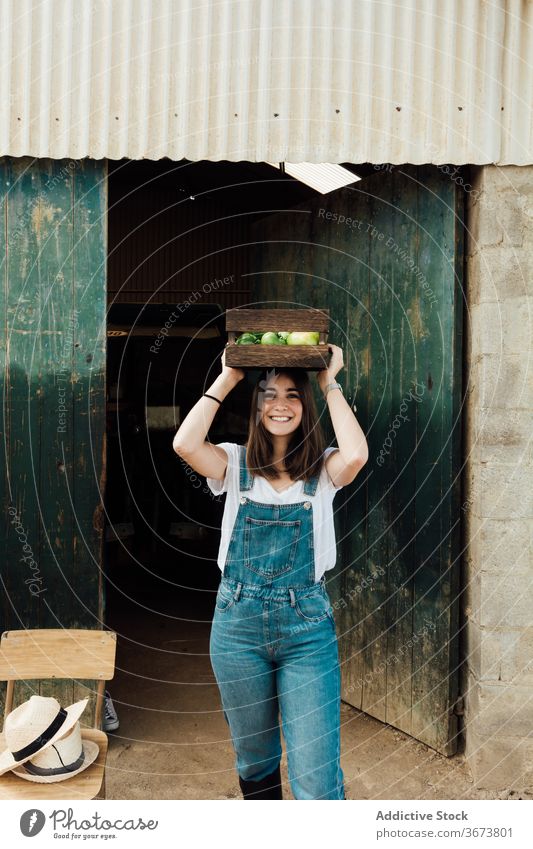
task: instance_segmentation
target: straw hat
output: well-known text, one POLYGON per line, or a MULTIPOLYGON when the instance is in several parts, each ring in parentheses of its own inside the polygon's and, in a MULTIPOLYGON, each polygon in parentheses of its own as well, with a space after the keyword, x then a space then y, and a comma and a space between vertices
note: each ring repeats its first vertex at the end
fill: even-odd
POLYGON ((72 777, 89 767, 96 759, 99 753, 99 746, 91 740, 82 740, 80 723, 77 721, 72 729, 64 736, 21 765, 12 770, 16 775, 27 780, 39 783, 59 782, 72 777))
POLYGON ((55 698, 33 695, 29 700, 21 704, 6 717, 4 732, 6 750, 0 754, 0 775, 24 763, 54 744, 71 730, 80 717, 88 702, 88 697, 64 709, 55 698))

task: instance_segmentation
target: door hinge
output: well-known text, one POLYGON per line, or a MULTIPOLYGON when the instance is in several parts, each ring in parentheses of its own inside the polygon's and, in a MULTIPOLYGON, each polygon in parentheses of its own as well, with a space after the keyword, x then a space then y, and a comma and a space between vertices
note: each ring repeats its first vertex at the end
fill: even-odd
POLYGON ((464 700, 462 696, 459 696, 450 712, 453 714, 460 716, 464 715, 464 700))

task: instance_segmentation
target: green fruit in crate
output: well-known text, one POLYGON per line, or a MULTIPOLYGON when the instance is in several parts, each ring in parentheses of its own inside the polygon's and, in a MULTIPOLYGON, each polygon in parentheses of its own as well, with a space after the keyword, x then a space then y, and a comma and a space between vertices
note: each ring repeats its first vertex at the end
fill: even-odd
POLYGON ((246 332, 239 336, 236 340, 236 344, 241 345, 245 345, 256 344, 256 338, 254 334, 246 332))
POLYGON ((287 344, 287 338, 290 334, 290 332, 288 331, 281 331, 277 333, 280 338, 282 344, 287 344))
POLYGON ((318 332, 298 331, 294 331, 289 334, 286 341, 287 345, 319 345, 319 338, 320 334, 318 332))
POLYGON ((272 331, 268 331, 263 334, 261 338, 261 345, 279 345, 280 341, 279 337, 277 333, 272 331))

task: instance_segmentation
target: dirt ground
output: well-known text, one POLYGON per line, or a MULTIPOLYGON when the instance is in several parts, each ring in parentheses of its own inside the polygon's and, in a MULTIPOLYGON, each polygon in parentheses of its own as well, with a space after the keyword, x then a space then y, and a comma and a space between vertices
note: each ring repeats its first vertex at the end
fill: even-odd
MULTIPOLYGON (((165 600, 144 597, 141 605, 137 599, 112 604, 109 625, 118 632, 116 675, 109 687, 120 721, 120 728, 111 734, 106 774, 106 797, 112 799, 242 799, 233 764, 233 752, 208 654, 211 594, 183 590, 177 595, 170 590, 165 600)), ((476 789, 463 757, 444 758, 418 741, 342 703, 342 763, 348 799, 457 799, 518 798, 512 791, 496 795, 476 789)), ((292 799, 287 777, 285 753, 282 762, 285 799, 292 799)))

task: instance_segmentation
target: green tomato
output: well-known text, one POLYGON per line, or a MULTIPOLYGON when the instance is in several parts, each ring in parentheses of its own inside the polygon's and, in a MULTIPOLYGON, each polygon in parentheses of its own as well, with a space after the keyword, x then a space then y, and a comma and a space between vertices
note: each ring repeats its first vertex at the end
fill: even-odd
POLYGON ((287 339, 287 345, 317 345, 319 342, 319 332, 295 331, 290 333, 287 339))
POLYGON ((290 331, 280 331, 279 330, 278 335, 282 341, 282 343, 286 344, 287 337, 290 335, 290 331))
POLYGON ((248 332, 245 332, 239 336, 236 340, 236 344, 243 345, 256 344, 256 339, 254 335, 248 332))
POLYGON ((280 340, 278 334, 272 331, 267 331, 262 335, 261 340, 261 345, 280 345, 280 340))

